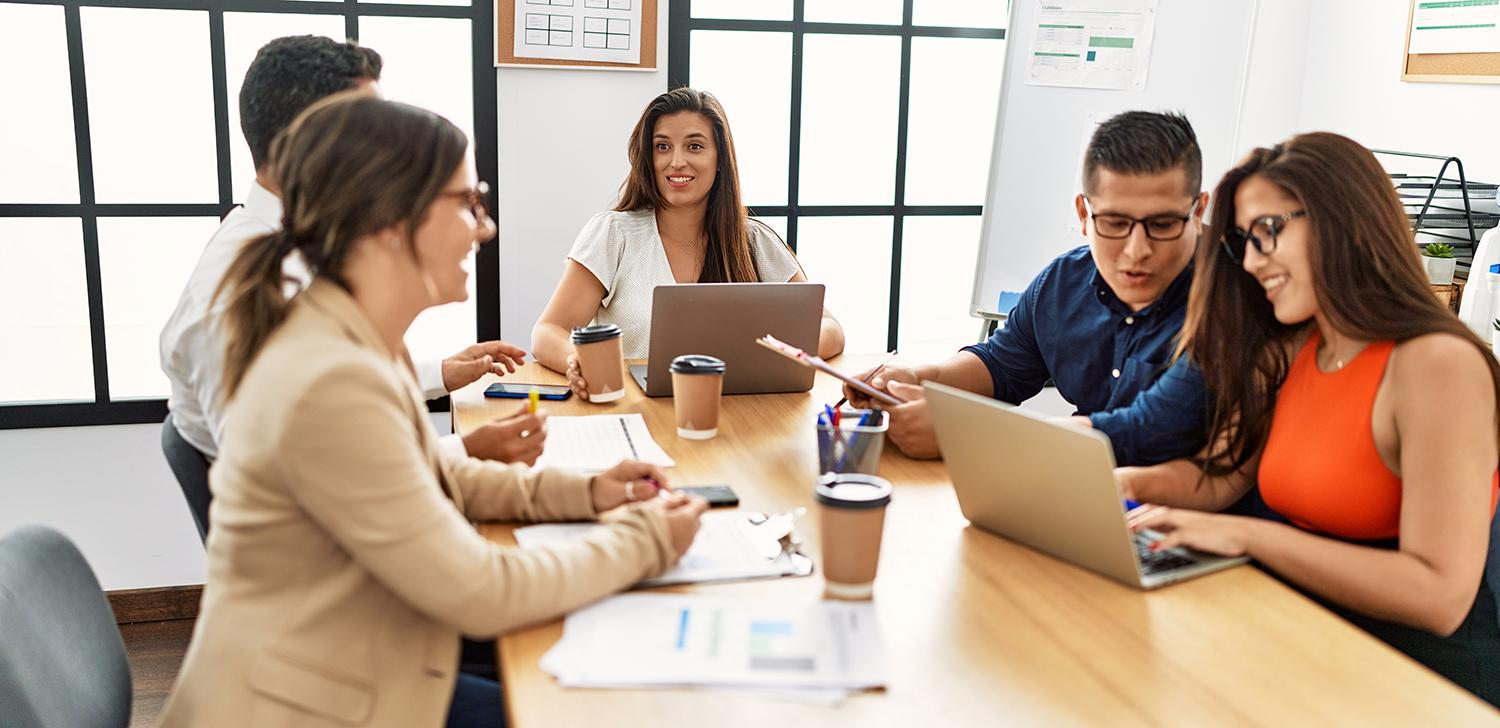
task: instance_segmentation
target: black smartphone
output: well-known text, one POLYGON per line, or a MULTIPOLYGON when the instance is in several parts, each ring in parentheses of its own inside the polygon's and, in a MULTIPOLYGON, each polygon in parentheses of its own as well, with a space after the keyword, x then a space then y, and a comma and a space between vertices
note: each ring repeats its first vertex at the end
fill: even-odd
POLYGON ((550 385, 539 385, 519 383, 498 382, 489 386, 484 392, 484 396, 494 398, 508 398, 527 399, 533 388, 538 390, 540 399, 552 401, 566 400, 571 394, 571 390, 568 386, 550 385))
POLYGON ((681 493, 703 497, 708 503, 710 507, 731 507, 739 505, 739 499, 730 486, 726 485, 706 485, 704 486, 688 486, 672 488, 673 492, 681 493))

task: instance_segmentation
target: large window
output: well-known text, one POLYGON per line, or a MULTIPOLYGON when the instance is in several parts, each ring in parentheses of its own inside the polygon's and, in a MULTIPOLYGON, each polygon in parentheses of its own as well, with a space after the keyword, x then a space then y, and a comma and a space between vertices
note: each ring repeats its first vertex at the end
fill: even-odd
MULTIPOLYGON (((260 45, 278 36, 307 33, 359 40, 385 57, 381 89, 386 96, 432 109, 454 121, 472 138, 480 179, 496 181, 493 5, 487 0, 332 0, 30 0, 0 4, 0 94, 8 110, 0 116, 0 367, 0 428, 160 421, 169 385, 160 368, 156 341, 201 251, 222 216, 243 199, 255 174, 239 126, 237 97, 244 74, 260 45)), ((414 325, 407 342, 415 358, 442 356, 475 339, 499 337, 498 253, 489 245, 479 255, 470 301, 427 311, 414 325)))
POLYGON ((735 136, 746 205, 785 235, 814 281, 828 283, 827 307, 844 323, 850 351, 947 345, 974 336, 968 307, 1001 78, 1008 2, 993 0, 673 0, 670 19, 669 74, 672 84, 688 84, 716 95, 726 108, 735 136))

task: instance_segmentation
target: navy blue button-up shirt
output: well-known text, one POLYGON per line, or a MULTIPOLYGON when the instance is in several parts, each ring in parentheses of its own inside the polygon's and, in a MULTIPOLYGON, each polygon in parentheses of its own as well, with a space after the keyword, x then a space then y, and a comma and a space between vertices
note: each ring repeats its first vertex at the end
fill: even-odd
POLYGON ((1137 312, 1119 300, 1099 273, 1087 245, 1058 256, 1028 286, 1002 328, 983 343, 964 348, 982 360, 992 376, 995 398, 1017 405, 1037 394, 1049 379, 1055 382, 1060 394, 1109 437, 1118 465, 1146 465, 1190 455, 1200 450, 1206 440, 1207 396, 1200 372, 1184 358, 1171 366, 1171 355, 1184 320, 1193 267, 1189 265, 1153 304, 1137 312))

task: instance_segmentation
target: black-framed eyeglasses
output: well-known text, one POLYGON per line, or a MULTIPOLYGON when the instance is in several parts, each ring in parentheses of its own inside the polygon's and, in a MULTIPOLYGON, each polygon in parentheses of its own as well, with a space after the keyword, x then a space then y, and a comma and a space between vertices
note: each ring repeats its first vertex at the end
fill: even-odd
POLYGON ((1179 239, 1196 211, 1201 198, 1194 198, 1186 215, 1161 214, 1143 218, 1135 218, 1127 215, 1112 213, 1094 213, 1088 198, 1083 198, 1098 237, 1109 239, 1125 239, 1130 237, 1136 225, 1141 225, 1148 239, 1156 241, 1167 241, 1179 239))
POLYGON ((1227 230, 1219 241, 1226 252, 1235 261, 1243 261, 1247 244, 1253 245, 1257 252, 1262 255, 1271 255, 1277 247, 1277 237, 1290 221, 1307 215, 1306 210, 1297 210, 1278 215, 1270 215, 1254 219, 1248 231, 1237 226, 1227 230))
POLYGON ((476 221, 481 221, 489 216, 489 209, 488 198, 490 190, 489 185, 481 180, 474 188, 440 193, 440 196, 452 196, 461 198, 470 209, 476 221))

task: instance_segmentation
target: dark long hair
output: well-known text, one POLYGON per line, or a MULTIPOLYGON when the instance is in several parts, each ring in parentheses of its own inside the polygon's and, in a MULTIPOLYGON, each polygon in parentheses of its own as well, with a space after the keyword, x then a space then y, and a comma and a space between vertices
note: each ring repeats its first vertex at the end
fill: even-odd
POLYGON ((1311 229, 1309 256, 1317 305, 1334 329, 1357 340, 1400 342, 1431 333, 1449 333, 1473 344, 1489 366, 1500 412, 1500 368, 1486 344, 1435 298, 1422 270, 1411 229, 1387 174, 1369 151, 1351 139, 1332 133, 1301 134, 1271 149, 1258 148, 1225 175, 1215 191, 1210 227, 1196 254, 1195 274, 1178 354, 1187 353, 1201 367, 1214 407, 1209 442, 1216 444, 1203 466, 1208 475, 1224 475, 1242 468, 1261 450, 1268 436, 1277 392, 1290 366, 1287 341, 1314 323, 1287 325, 1278 322, 1260 284, 1218 243, 1235 224, 1235 194, 1241 182, 1256 174, 1300 201, 1311 229))
POLYGON ((461 164, 467 149, 467 137, 447 119, 421 108, 380 99, 366 92, 352 91, 329 97, 306 109, 271 146, 271 162, 283 203, 282 230, 247 242, 235 259, 214 295, 228 302, 223 321, 227 337, 223 398, 231 399, 261 347, 287 316, 289 301, 283 288, 282 261, 294 250, 299 251, 310 273, 349 289, 342 272, 357 239, 394 228, 401 232, 408 252, 415 257, 414 235, 427 209, 461 164))
POLYGON ((658 119, 663 116, 686 111, 701 114, 713 129, 718 165, 715 181, 709 193, 704 224, 707 241, 699 282, 759 282, 759 275, 751 250, 747 213, 742 203, 734 141, 723 108, 713 94, 682 86, 659 95, 648 105, 632 131, 628 148, 631 170, 623 185, 615 211, 658 210, 668 205, 659 190, 655 172, 653 137, 658 119))

